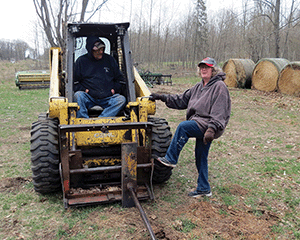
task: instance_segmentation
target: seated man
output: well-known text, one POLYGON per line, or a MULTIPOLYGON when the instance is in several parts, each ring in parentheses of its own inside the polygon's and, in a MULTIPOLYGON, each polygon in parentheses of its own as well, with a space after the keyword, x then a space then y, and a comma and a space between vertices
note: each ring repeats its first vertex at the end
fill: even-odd
POLYGON ((115 59, 111 56, 105 53, 104 54, 105 44, 99 37, 93 36, 87 37, 86 46, 88 53, 79 57, 75 62, 74 81, 74 93, 75 91, 74 99, 78 104, 80 108, 77 114, 77 118, 89 118, 88 113, 88 109, 96 105, 101 106, 104 110, 98 117, 112 117, 117 115, 121 109, 123 109, 126 103, 126 98, 119 94, 121 87, 121 82, 123 78, 122 74, 115 59))

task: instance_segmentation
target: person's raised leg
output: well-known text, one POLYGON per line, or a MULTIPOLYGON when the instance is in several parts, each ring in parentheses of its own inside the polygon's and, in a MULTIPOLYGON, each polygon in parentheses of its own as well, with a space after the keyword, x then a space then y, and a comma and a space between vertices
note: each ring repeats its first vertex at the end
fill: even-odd
POLYGON ((203 137, 203 134, 195 121, 191 120, 193 121, 184 121, 179 124, 176 130, 169 147, 167 151, 166 156, 162 158, 158 158, 158 160, 162 163, 167 166, 175 167, 178 161, 179 155, 182 149, 190 137, 203 137))

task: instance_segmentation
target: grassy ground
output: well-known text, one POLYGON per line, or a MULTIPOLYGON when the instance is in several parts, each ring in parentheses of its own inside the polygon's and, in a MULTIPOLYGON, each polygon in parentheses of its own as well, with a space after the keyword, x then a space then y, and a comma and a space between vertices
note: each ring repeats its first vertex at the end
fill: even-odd
MULTIPOLYGON (((190 140, 182 151, 178 165, 173 171, 172 177, 166 184, 155 186, 154 193, 156 198, 154 202, 147 201, 142 203, 158 240, 159 239, 300 239, 300 200, 299 196, 300 184, 300 127, 299 98, 272 93, 265 93, 252 90, 230 89, 232 101, 232 113, 229 125, 223 136, 213 142, 209 157, 209 176, 213 194, 213 198, 191 199, 186 194, 195 187, 197 175, 194 160, 194 139, 190 140)), ((36 120, 39 113, 47 111, 48 105, 48 89, 40 90, 18 90, 14 83, 14 71, 32 68, 26 63, 18 63, 0 62, 0 69, 0 239, 149 239, 148 234, 136 209, 124 209, 118 204, 96 206, 64 210, 61 193, 46 195, 40 195, 34 192, 31 180, 30 159, 30 124, 36 120)), ((187 78, 173 78, 173 86, 155 86, 151 92, 179 93, 196 83, 200 79, 193 77, 187 78)), ((185 111, 176 111, 166 108, 163 103, 157 102, 157 115, 166 118, 174 133, 178 123, 185 119, 185 111)))

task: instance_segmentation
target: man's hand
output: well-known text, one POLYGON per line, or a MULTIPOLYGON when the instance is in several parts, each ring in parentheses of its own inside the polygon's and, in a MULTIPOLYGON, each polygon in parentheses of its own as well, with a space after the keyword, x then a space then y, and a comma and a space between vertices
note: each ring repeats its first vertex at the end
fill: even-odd
POLYGON ((153 101, 158 100, 162 100, 160 101, 166 102, 167 98, 166 95, 154 93, 152 93, 149 98, 149 99, 153 101))
POLYGON ((115 90, 113 89, 111 89, 112 96, 113 95, 115 94, 115 90))
POLYGON ((208 143, 212 142, 214 140, 215 132, 213 128, 208 128, 205 133, 204 136, 203 141, 205 145, 208 143))
POLYGON ((86 88, 85 93, 88 93, 89 91, 89 89, 87 89, 86 88))

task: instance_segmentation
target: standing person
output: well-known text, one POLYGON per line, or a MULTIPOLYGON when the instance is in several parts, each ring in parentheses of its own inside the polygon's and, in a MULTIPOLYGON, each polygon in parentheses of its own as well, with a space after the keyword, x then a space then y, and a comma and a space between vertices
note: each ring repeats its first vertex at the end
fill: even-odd
POLYGON ((121 91, 121 83, 123 80, 122 74, 115 59, 111 56, 105 53, 104 54, 105 44, 98 36, 87 36, 86 47, 88 53, 78 58, 75 63, 74 76, 74 91, 75 93, 74 98, 80 108, 77 113, 77 118, 89 118, 87 109, 97 105, 101 106, 104 110, 98 117, 112 117, 117 115, 124 107, 126 103, 126 98, 118 93, 121 91))
POLYGON ((179 155, 189 138, 196 138, 195 155, 196 165, 198 172, 197 188, 187 195, 192 197, 207 196, 212 196, 210 185, 208 181, 208 164, 207 160, 208 154, 212 141, 222 135, 229 121, 231 110, 231 102, 229 92, 224 82, 226 75, 217 66, 216 61, 212 58, 207 57, 198 64, 198 70, 202 80, 192 87, 181 94, 167 95, 163 95, 154 93, 150 95, 150 99, 164 101, 167 107, 175 109, 187 109, 186 116, 187 120, 180 123, 177 128, 165 157, 158 157, 157 160, 167 167, 175 167, 178 161, 179 155))

